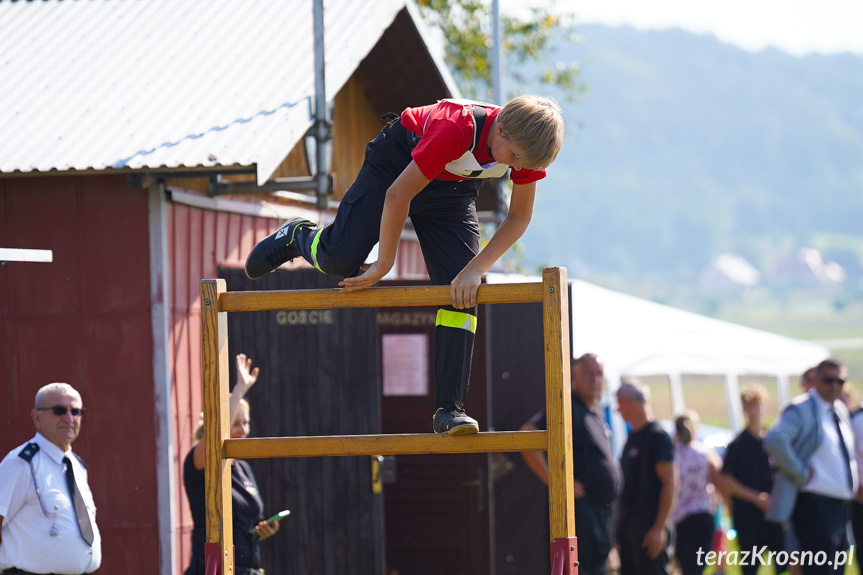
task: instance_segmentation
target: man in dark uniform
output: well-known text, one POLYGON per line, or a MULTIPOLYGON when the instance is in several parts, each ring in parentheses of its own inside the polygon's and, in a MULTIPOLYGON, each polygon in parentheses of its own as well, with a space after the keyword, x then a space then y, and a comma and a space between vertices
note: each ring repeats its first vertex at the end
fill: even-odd
MULTIPOLYGON (((586 354, 572 362, 571 371, 572 397, 572 437, 576 532, 578 548, 579 574, 584 575, 601 575, 605 573, 605 565, 611 546, 611 504, 617 495, 620 479, 617 464, 612 452, 609 430, 598 408, 604 381, 604 373, 602 364, 595 354, 586 354)), ((544 484, 548 483, 548 464, 545 451, 530 451, 521 453, 529 466, 544 484)), ((546 413, 544 409, 522 426, 521 430, 534 430, 547 428, 546 413)))

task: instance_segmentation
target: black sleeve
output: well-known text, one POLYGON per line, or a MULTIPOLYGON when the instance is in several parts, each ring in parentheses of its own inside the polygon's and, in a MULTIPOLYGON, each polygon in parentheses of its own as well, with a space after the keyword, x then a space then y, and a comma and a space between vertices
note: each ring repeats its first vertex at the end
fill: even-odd
MULTIPOLYGON (((205 529, 206 523, 205 484, 205 471, 195 469, 193 458, 194 449, 193 447, 184 460, 183 473, 183 481, 186 494, 195 529, 200 532, 202 538, 205 529)), ((199 551, 203 557, 203 549, 194 549, 195 554, 199 551)))
POLYGON ((738 469, 740 462, 740 444, 736 441, 732 441, 728 446, 723 462, 722 472, 737 477, 738 469))
POLYGON ((194 451, 194 446, 185 457, 183 468, 183 481, 187 492, 196 490, 203 487, 205 483, 205 470, 203 469, 199 470, 194 467, 194 461, 193 457, 194 451))
POLYGON ((669 435, 664 430, 658 429, 655 436, 654 445, 655 462, 674 461, 674 449, 672 441, 669 435))

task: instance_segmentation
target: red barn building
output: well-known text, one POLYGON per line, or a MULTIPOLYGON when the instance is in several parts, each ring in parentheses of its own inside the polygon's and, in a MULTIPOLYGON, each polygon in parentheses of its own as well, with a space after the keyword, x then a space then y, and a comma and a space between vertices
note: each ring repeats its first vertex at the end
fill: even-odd
MULTIPOLYGON (((303 138, 313 122, 314 83, 312 1, 240 2, 225 0, 112 2, 100 0, 91 2, 0 2, 0 199, 0 247, 52 250, 52 263, 11 262, 0 267, 0 448, 4 453, 33 435, 29 414, 36 389, 51 381, 66 381, 81 391, 88 413, 74 450, 88 462, 103 539, 102 574, 180 574, 188 562, 191 520, 182 483, 182 466, 201 407, 200 279, 227 276, 229 289, 268 289, 278 285, 314 287, 324 281, 318 273, 278 272, 260 285, 246 285, 240 269, 250 248, 292 214, 324 218, 301 193, 264 193, 213 195, 231 183, 263 184, 283 176, 309 176, 303 138)), ((326 88, 333 121, 332 147, 333 201, 338 201, 361 165, 363 146, 382 127, 378 115, 457 94, 448 74, 429 49, 414 7, 403 0, 367 2, 325 1, 326 88)), ((350 529, 370 531, 364 548, 333 524, 314 525, 314 516, 349 511, 325 508, 332 495, 315 489, 316 478, 353 473, 352 482, 370 482, 370 464, 351 461, 357 472, 326 469, 326 464, 280 472, 265 495, 268 504, 286 490, 319 506, 283 525, 282 542, 266 549, 268 572, 380 573, 384 571, 382 501, 370 499, 350 529), (312 540, 319 529, 326 529, 336 540, 315 545, 312 540), (363 565, 345 572, 341 560, 363 565)), ((239 344, 265 368, 253 421, 259 431, 278 430, 278 414, 263 407, 307 401, 292 395, 273 402, 285 364, 315 366, 274 349, 255 348, 256 339, 232 324, 239 344)), ((376 406, 358 432, 381 431, 378 353, 365 368, 364 401, 376 406)), ((396 279, 422 280, 426 273, 418 246, 407 232, 399 252, 396 279)), ((359 315, 337 319, 356 323, 374 330, 377 318, 359 315)), ((488 541, 473 564, 487 563, 488 541)), ((347 383, 331 379, 334 398, 347 383)), ((337 346, 337 330, 320 335, 337 346)))

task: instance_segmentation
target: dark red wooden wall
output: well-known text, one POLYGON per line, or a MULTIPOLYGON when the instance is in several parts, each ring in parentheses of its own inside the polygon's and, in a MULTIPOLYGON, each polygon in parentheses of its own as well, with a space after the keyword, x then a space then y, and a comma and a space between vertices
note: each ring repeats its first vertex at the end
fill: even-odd
POLYGON ((0 247, 53 249, 53 263, 10 263, 0 266, 0 434, 0 449, 4 454, 36 433, 29 415, 37 388, 54 381, 66 381, 80 391, 88 413, 73 448, 86 462, 98 512, 97 519, 103 538, 103 573, 159 573, 159 557, 157 520, 152 327, 151 329, 147 192, 128 188, 123 176, 67 177, 69 176, 0 179, 0 247))
MULTIPOLYGON (((168 321, 166 349, 154 349, 150 289, 150 234, 147 189, 128 188, 125 176, 115 175, 0 177, 0 248, 53 249, 53 263, 10 263, 0 266, 0 451, 4 454, 35 434, 29 414, 36 390, 47 382, 66 381, 81 391, 88 413, 80 436, 72 448, 88 462, 103 537, 103 572, 149 575, 160 572, 159 526, 158 473, 172 466, 174 519, 169 536, 175 554, 171 573, 181 573, 188 563, 192 522, 182 484, 182 460, 193 442, 192 435, 202 408, 200 333, 200 279, 219 277, 218 267, 239 268, 255 242, 275 230, 280 220, 191 207, 165 199, 165 222, 168 321), (166 353, 171 389, 170 414, 156 414, 154 353, 166 353), (164 429, 157 429, 157 421, 170 421, 173 454, 170 463, 158 460, 157 441, 164 429)), ((425 275, 418 244, 406 241, 399 249, 399 269, 409 277, 425 275)))
POLYGON ((169 202, 166 211, 166 233, 169 276, 168 298, 170 302, 169 351, 169 362, 172 385, 172 408, 174 484, 174 496, 176 508, 174 543, 177 552, 174 573, 180 573, 187 567, 190 555, 192 521, 182 480, 182 462, 194 442, 193 436, 202 408, 201 329, 200 320, 200 280, 208 278, 218 278, 218 266, 241 268, 246 255, 258 240, 278 229, 279 220, 203 209, 169 202))

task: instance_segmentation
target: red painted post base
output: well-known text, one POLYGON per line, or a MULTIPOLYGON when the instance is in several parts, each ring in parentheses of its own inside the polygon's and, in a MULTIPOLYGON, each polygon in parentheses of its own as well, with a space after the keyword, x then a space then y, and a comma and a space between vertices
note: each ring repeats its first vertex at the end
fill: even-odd
POLYGON ((577 538, 575 537, 552 539, 551 546, 551 555, 552 575, 578 575, 577 547, 577 538))
POLYGON ((216 543, 205 543, 205 575, 222 575, 222 556, 223 552, 221 544, 216 543))

